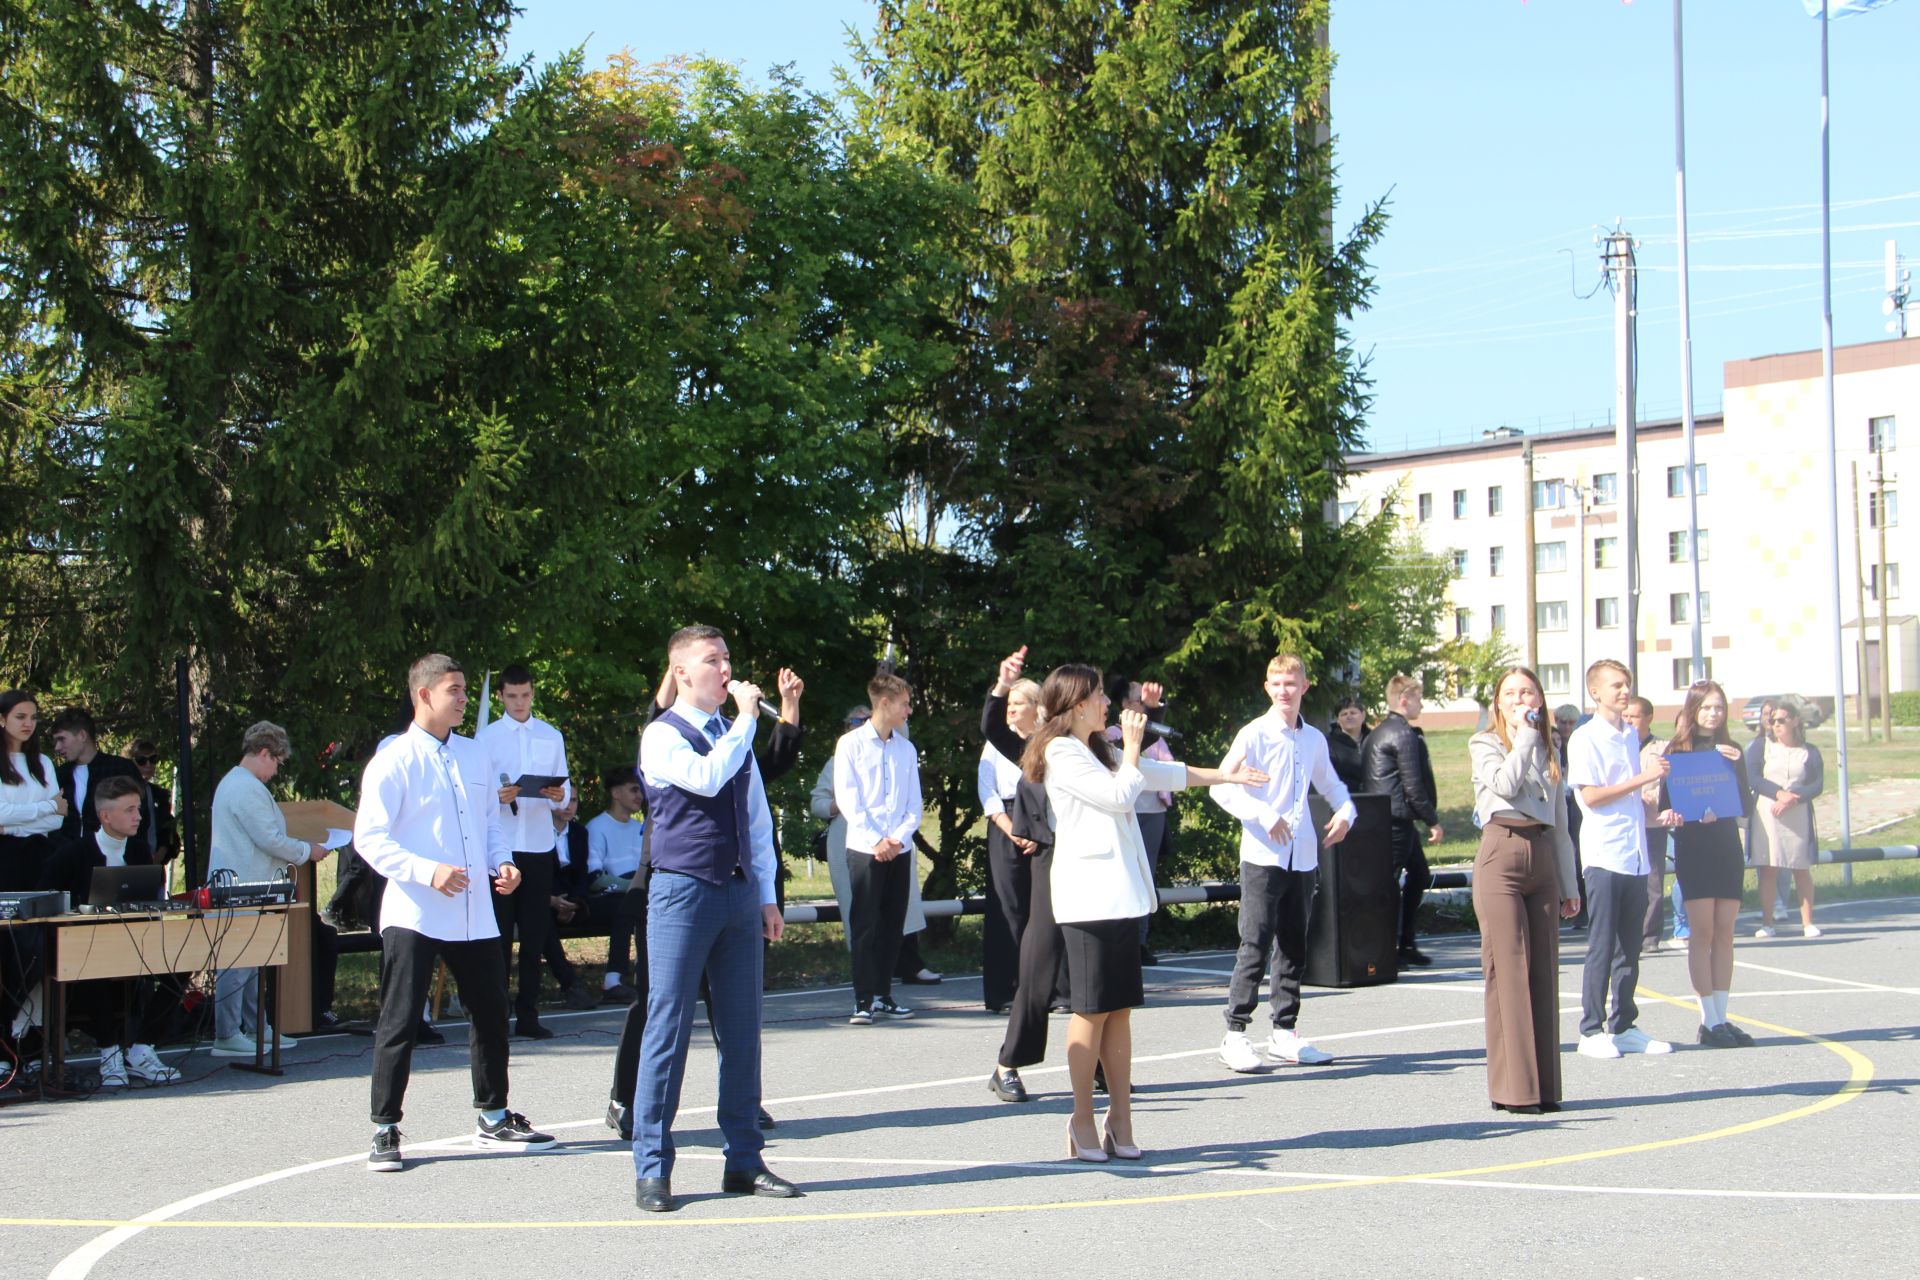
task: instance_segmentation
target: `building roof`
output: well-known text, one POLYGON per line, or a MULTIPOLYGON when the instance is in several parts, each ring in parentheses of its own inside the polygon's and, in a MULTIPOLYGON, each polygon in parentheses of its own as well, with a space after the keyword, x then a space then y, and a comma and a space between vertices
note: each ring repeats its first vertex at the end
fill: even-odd
MULTIPOLYGON (((1514 428, 1497 428, 1478 439, 1397 451, 1349 454, 1344 458, 1350 473, 1388 469, 1427 461, 1518 456, 1523 446, 1530 444, 1537 453, 1586 448, 1615 439, 1615 425, 1608 423, 1585 428, 1528 435, 1514 428)), ((1677 418, 1638 423, 1636 435, 1640 437, 1679 435, 1683 430, 1682 420, 1677 418)), ((1717 411, 1695 415, 1696 432, 1711 433, 1724 430, 1723 414, 1717 411)))

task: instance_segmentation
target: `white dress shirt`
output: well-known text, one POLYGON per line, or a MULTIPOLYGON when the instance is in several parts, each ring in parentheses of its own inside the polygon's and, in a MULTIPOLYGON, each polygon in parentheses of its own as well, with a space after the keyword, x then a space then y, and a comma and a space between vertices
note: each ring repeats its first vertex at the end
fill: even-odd
POLYGON ((1021 775, 1020 767, 988 743, 983 747, 977 769, 976 788, 984 815, 989 818, 1007 811, 1007 803, 1014 797, 1021 775))
MULTIPOLYGON (((486 753, 489 776, 499 789, 528 774, 565 777, 569 774, 562 734, 533 715, 523 722, 504 716, 489 723, 476 738, 486 753)), ((535 792, 521 793, 514 805, 501 805, 499 817, 511 851, 549 853, 556 847, 557 837, 552 818, 553 804, 535 792)), ((566 794, 571 795, 570 780, 562 785, 566 794)))
POLYGON ((64 818, 54 810, 61 793, 54 762, 43 754, 39 759, 45 782, 37 781, 28 770, 26 755, 14 751, 12 758, 14 768, 21 778, 20 783, 0 783, 0 833, 19 837, 57 832, 64 823, 64 818))
POLYGON ((884 741, 869 721, 838 739, 834 762, 834 799, 848 823, 847 846, 850 852, 871 854, 883 839, 893 838, 909 850, 922 816, 922 798, 917 753, 903 732, 897 729, 884 741))
POLYGON ((1086 743, 1067 735, 1047 742, 1045 788, 1055 819, 1055 840, 1050 882, 1056 922, 1069 923, 1142 918, 1154 912, 1158 902, 1134 804, 1143 788, 1173 791, 1186 786, 1186 765, 1142 759, 1137 767, 1122 765, 1116 772, 1101 764, 1086 743))
POLYGON ((1348 790, 1332 767, 1324 734, 1301 719, 1287 725, 1278 711, 1272 709, 1238 731, 1220 767, 1229 771, 1245 763, 1270 775, 1267 783, 1259 787, 1216 783, 1209 793, 1222 808, 1241 821, 1240 860, 1253 865, 1307 871, 1318 867, 1318 840, 1308 802, 1309 789, 1318 789, 1334 808, 1334 816, 1351 824, 1357 815, 1348 790), (1283 843, 1271 834, 1272 827, 1281 817, 1287 821, 1291 838, 1283 843))
POLYGON ((1643 803, 1638 790, 1630 791, 1601 806, 1589 806, 1582 794, 1582 788, 1611 786, 1626 782, 1639 774, 1641 755, 1637 729, 1624 722, 1618 730, 1597 715, 1576 728, 1568 740, 1566 779, 1583 813, 1579 836, 1579 850, 1584 866, 1626 875, 1647 875, 1650 870, 1643 803))
POLYGON ((493 876, 513 859, 498 817, 497 781, 488 771, 488 755, 474 740, 452 733, 444 743, 416 724, 373 757, 364 774, 354 829, 355 848, 365 861, 388 879, 381 910, 380 928, 400 927, 444 942, 498 938, 493 905, 493 876), (463 867, 469 879, 466 891, 449 897, 433 889, 431 881, 440 863, 463 867))
POLYGON ((705 712, 683 697, 670 710, 675 716, 705 732, 713 747, 705 757, 699 754, 677 728, 656 717, 642 733, 638 765, 642 777, 653 787, 673 786, 704 797, 716 796, 747 761, 749 770, 748 813, 749 854, 762 905, 774 905, 777 866, 771 814, 759 768, 750 755, 756 720, 741 718, 727 725, 716 737, 712 722, 725 719, 717 712, 705 712))

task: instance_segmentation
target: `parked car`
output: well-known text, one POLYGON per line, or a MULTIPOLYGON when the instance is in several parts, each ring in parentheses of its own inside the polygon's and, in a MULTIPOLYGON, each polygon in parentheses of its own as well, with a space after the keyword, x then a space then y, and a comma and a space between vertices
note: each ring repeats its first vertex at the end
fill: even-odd
POLYGON ((1811 729, 1823 723, 1826 717, 1826 711, 1822 705, 1800 695, 1791 693, 1779 694, 1757 695, 1748 699, 1742 710, 1742 720, 1749 733, 1758 732, 1760 709, 1763 703, 1771 702, 1775 704, 1790 703, 1798 713, 1804 728, 1811 729))

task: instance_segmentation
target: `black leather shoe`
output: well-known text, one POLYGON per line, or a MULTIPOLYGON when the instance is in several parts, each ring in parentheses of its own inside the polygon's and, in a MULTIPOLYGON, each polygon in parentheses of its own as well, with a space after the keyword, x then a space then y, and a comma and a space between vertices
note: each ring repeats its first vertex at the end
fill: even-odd
POLYGON ((1755 1043, 1754 1038, 1743 1029, 1730 1022, 1721 1023, 1719 1030, 1731 1040, 1736 1047, 1753 1047, 1755 1043))
POLYGON ((422 1045, 437 1046, 446 1044, 446 1036, 429 1022, 422 1021, 416 1035, 416 1045, 422 1045))
POLYGON ((515 1034, 521 1038, 537 1040, 553 1039, 556 1033, 551 1029, 537 1023, 520 1022, 516 1026, 515 1034))
POLYGON ((1738 1041, 1727 1034, 1724 1025, 1712 1027, 1701 1025, 1698 1030, 1697 1041, 1703 1047, 1721 1049, 1740 1047, 1738 1041))
POLYGON ((1004 1102, 1023 1103, 1030 1099, 1017 1070, 996 1068, 989 1078, 989 1090, 1004 1102))
POLYGON ((796 1185, 764 1168, 753 1171, 728 1171, 723 1174, 722 1191, 731 1194, 748 1194, 770 1198, 794 1198, 801 1194, 796 1185))
POLYGON ((642 1210, 652 1212, 670 1212, 676 1207, 671 1193, 669 1179, 660 1177, 636 1179, 636 1206, 642 1210))
POLYGON ((1155 952, 1144 946, 1140 949, 1140 962, 1142 966, 1147 967, 1157 966, 1161 961, 1155 952))
POLYGON ((1503 1104, 1496 1102, 1492 1104, 1494 1110, 1519 1115, 1542 1115, 1545 1109, 1539 1104, 1521 1104, 1517 1105, 1503 1104))
POLYGON ((1397 956, 1401 964, 1417 967, 1429 966, 1432 962, 1431 957, 1412 946, 1405 946, 1398 949, 1397 956))
POLYGON ((759 1128, 764 1131, 775 1128, 777 1122, 763 1106, 758 1108, 757 1123, 759 1128))
POLYGON ((633 1138, 633 1120, 631 1108, 610 1100, 605 1119, 608 1128, 617 1132, 621 1139, 631 1142, 633 1138))

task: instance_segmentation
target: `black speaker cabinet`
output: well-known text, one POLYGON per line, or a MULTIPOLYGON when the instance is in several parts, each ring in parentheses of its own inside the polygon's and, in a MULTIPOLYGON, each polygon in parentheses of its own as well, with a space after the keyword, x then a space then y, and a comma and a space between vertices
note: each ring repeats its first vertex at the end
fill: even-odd
MULTIPOLYGON (((1353 828, 1340 844, 1320 851, 1317 890, 1309 927, 1307 959, 1303 975, 1305 984, 1327 987, 1353 987, 1388 983, 1397 980, 1398 884, 1391 846, 1389 799, 1384 795, 1353 795, 1358 817, 1353 828)), ((1323 830, 1331 812, 1317 792, 1310 798, 1316 827, 1323 830)))

